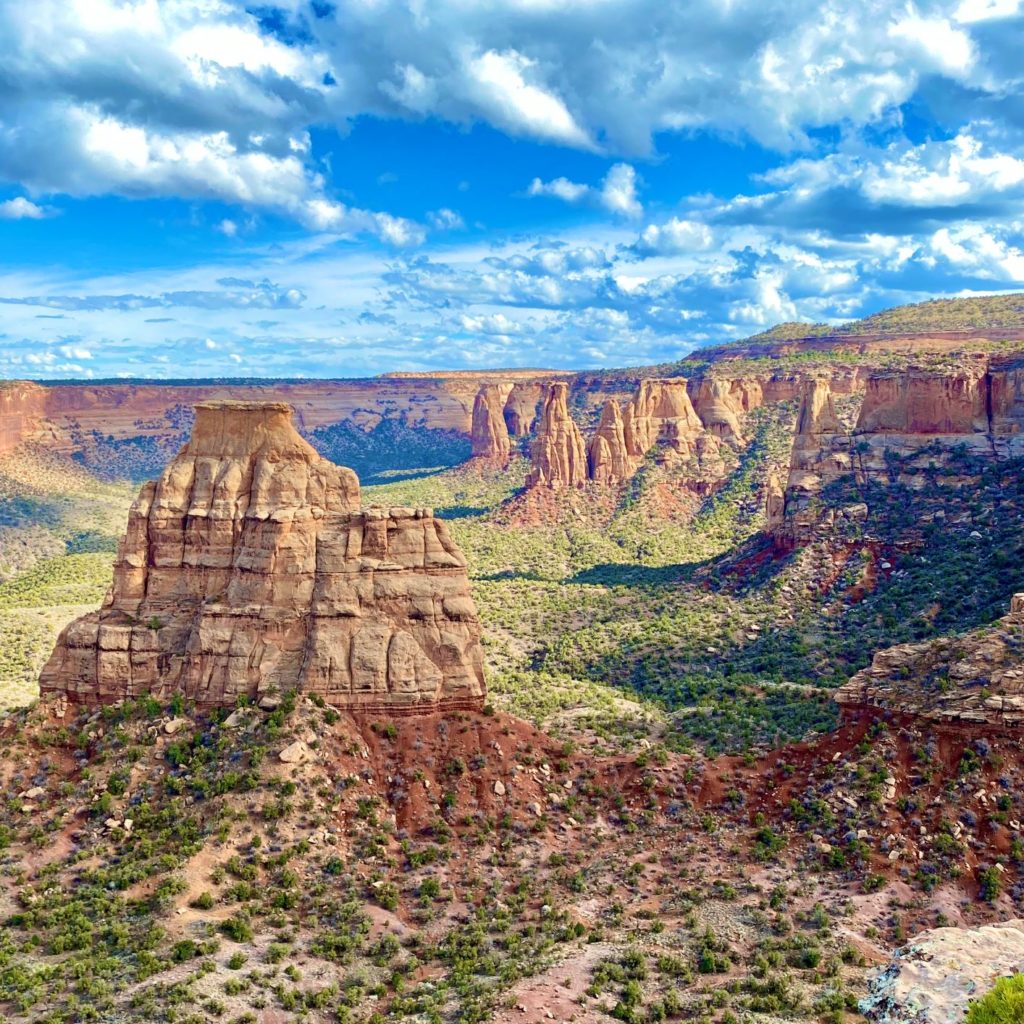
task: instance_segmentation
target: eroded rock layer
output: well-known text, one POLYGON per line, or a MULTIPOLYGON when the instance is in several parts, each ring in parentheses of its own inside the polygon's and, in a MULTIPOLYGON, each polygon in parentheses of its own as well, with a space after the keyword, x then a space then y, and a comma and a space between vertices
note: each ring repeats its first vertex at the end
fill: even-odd
POLYGON ((472 453, 474 457, 502 463, 508 459, 511 451, 511 442, 504 415, 505 403, 512 389, 512 384, 498 384, 485 384, 478 393, 474 402, 471 432, 472 453))
POLYGON ((954 721, 997 726, 1024 726, 1024 593, 1013 596, 1009 614, 989 625, 965 634, 900 645, 876 653, 870 666, 857 673, 836 691, 835 699, 846 712, 872 708, 939 721, 954 721))
POLYGON ((540 422, 536 438, 531 449, 531 469, 527 478, 527 487, 546 486, 554 489, 585 486, 587 478, 587 454, 581 432, 568 411, 568 385, 563 382, 554 382, 546 385, 540 422))
POLYGON ((770 517, 769 528, 782 548, 806 541, 814 531, 827 528, 845 516, 864 517, 868 509, 859 501, 844 509, 830 507, 818 497, 830 484, 845 478, 860 486, 871 482, 920 489, 933 482, 960 487, 974 483, 979 463, 1024 457, 1024 369, 1018 361, 989 362, 981 360, 944 371, 910 368, 900 371, 875 371, 868 376, 856 424, 848 428, 836 416, 828 381, 809 379, 804 385, 782 512, 770 517))
POLYGON ((201 705, 233 705, 241 695, 254 698, 291 689, 318 694, 335 706, 398 713, 430 707, 479 707, 484 697, 480 629, 463 558, 443 524, 424 508, 359 509, 359 482, 352 471, 324 460, 295 432, 288 404, 257 402, 212 402, 199 405, 192 437, 158 480, 145 484, 133 506, 115 566, 113 585, 102 607, 67 626, 40 678, 42 693, 62 693, 73 701, 106 702, 152 694, 162 699, 178 692, 201 705))

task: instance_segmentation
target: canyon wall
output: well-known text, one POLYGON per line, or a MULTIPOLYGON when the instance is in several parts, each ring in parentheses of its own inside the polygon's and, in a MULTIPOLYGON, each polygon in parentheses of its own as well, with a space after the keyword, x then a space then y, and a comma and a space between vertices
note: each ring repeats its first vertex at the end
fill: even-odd
POLYGON ((769 530, 783 549, 805 541, 818 529, 834 525, 838 516, 867 514, 859 501, 846 509, 829 507, 818 496, 830 484, 846 477, 859 486, 872 482, 920 489, 933 480, 945 485, 966 486, 975 479, 964 456, 985 461, 1024 457, 1024 369, 1019 360, 989 360, 979 358, 945 369, 911 367, 900 371, 874 371, 866 377, 863 399, 855 425, 848 429, 836 417, 827 380, 805 382, 784 496, 780 504, 778 494, 769 494, 769 530))
POLYGON ((24 440, 38 436, 45 415, 46 401, 46 389, 34 383, 14 381, 15 382, 0 382, 0 455, 12 450, 24 440))
POLYGON ((335 706, 394 714, 426 707, 480 707, 484 696, 480 629, 463 557, 440 520, 422 508, 361 509, 356 474, 323 459, 295 430, 289 405, 275 402, 200 402, 191 438, 158 479, 145 485, 132 509, 115 565, 113 585, 101 609, 66 626, 40 678, 41 691, 81 702, 106 702, 152 694, 162 700, 178 692, 197 704, 231 706, 242 696, 257 699, 292 689, 318 694, 335 706))

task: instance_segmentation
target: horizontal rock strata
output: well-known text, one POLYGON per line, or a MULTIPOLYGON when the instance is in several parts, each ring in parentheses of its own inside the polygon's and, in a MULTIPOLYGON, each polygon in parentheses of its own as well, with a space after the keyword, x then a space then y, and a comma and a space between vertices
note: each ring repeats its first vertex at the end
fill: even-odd
POLYGON ((1024 593, 1013 596, 1009 614, 988 626, 963 634, 896 646, 876 653, 870 666, 857 673, 835 693, 835 700, 845 712, 873 708, 943 722, 961 722, 993 726, 1024 726, 1024 593))
POLYGON ((429 707, 478 707, 484 696, 480 629, 463 558, 443 523, 423 508, 360 509, 356 474, 322 459, 293 429, 290 407, 282 403, 212 402, 199 405, 192 438, 157 480, 145 485, 132 508, 115 567, 113 586, 101 608, 66 627, 39 680, 43 693, 60 693, 75 701, 106 702, 152 694, 162 699, 179 693, 201 705, 234 705, 237 699, 293 689, 318 694, 334 706, 397 713, 429 707))

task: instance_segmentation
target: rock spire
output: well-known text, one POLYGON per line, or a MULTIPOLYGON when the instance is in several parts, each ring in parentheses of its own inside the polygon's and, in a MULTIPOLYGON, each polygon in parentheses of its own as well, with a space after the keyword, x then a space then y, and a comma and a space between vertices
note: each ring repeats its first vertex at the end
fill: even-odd
POLYGON ((587 479, 587 455, 582 436, 568 409, 568 386, 565 382, 557 381, 546 385, 537 436, 531 448, 532 466, 527 478, 527 487, 542 485, 555 489, 584 486, 587 479))

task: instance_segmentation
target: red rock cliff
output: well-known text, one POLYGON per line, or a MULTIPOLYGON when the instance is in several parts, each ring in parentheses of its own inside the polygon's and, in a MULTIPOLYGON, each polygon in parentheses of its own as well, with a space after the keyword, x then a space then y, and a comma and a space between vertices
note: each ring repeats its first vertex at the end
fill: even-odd
POLYGON ((526 481, 527 487, 546 486, 552 488, 583 487, 587 479, 587 456, 581 432, 569 413, 567 399, 569 386, 563 382, 553 382, 546 386, 538 432, 531 449, 531 468, 526 481))
POLYGON ((462 556, 439 521, 427 509, 359 509, 359 486, 355 474, 320 457, 293 429, 290 407, 283 403, 213 402, 199 405, 191 439, 158 479, 145 485, 131 511, 115 567, 113 586, 101 609, 67 626, 39 679, 43 693, 60 693, 75 701, 107 702, 151 693, 164 700, 176 692, 202 705, 233 705, 237 698, 293 689, 318 694, 335 706, 399 713, 423 708, 480 706, 484 695, 480 629, 462 556))
POLYGON ((31 382, 11 381, 13 382, 0 382, 0 455, 8 452, 24 441, 36 438, 42 421, 45 415, 46 397, 46 389, 31 382))

